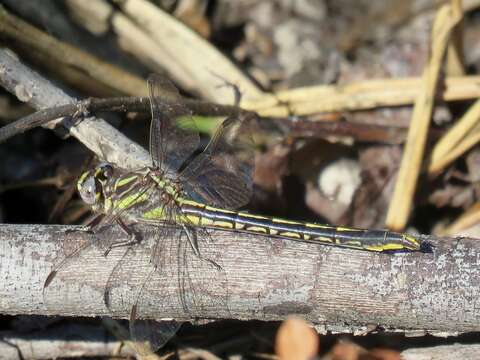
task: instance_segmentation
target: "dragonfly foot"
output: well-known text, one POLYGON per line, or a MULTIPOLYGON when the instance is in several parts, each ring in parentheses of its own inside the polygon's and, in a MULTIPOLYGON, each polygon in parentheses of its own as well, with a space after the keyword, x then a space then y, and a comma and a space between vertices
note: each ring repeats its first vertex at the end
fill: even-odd
POLYGON ((220 271, 224 269, 217 263, 213 260, 206 258, 200 257, 201 260, 204 261, 208 262, 209 264, 214 265, 212 266, 216 268, 215 269, 220 271))
POLYGON ((425 253, 433 253, 433 251, 434 245, 427 241, 423 241, 420 246, 420 252, 425 253))
POLYGON ((132 232, 131 234, 131 238, 127 241, 111 244, 105 251, 103 255, 105 256, 103 257, 107 257, 110 252, 115 248, 122 247, 127 247, 135 245, 140 243, 141 239, 141 237, 137 234, 132 232))

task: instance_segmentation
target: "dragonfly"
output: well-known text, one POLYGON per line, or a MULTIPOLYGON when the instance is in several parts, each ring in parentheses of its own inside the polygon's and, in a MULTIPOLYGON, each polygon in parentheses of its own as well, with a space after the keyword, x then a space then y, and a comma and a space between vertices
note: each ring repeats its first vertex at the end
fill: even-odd
MULTIPOLYGON (((164 258, 168 252, 163 242, 167 238, 175 238, 178 243, 178 256, 194 262, 198 265, 194 270, 202 272, 202 266, 217 275, 215 280, 226 281, 219 259, 204 258, 199 243, 209 241, 208 228, 247 233, 320 245, 326 245, 377 252, 425 251, 425 243, 420 239, 412 235, 381 230, 348 228, 310 222, 294 221, 237 210, 248 204, 252 195, 255 144, 252 136, 256 128, 257 116, 252 113, 245 113, 235 117, 228 117, 221 123, 203 151, 198 151, 200 139, 192 120, 184 106, 163 102, 160 95, 167 85, 164 78, 158 75, 150 75, 147 81, 152 114, 149 147, 152 165, 133 171, 128 171, 107 163, 102 163, 82 174, 77 183, 78 192, 85 203, 103 217, 95 227, 117 223, 129 236, 128 240, 114 244, 108 248, 107 253, 114 247, 127 247, 126 253, 115 267, 105 287, 104 302, 110 307, 112 289, 121 285, 122 263, 126 263, 133 245, 139 242, 130 224, 141 223, 157 226, 157 239, 151 251, 152 274, 164 271, 164 258), (180 233, 177 237, 173 236, 173 231, 180 233)), ((149 338, 156 348, 161 346, 179 329, 175 322, 167 323, 159 340, 151 340, 152 332, 141 327, 142 308, 149 305, 142 302, 142 293, 149 280, 145 280, 130 311, 130 330, 133 337, 139 339, 149 338)), ((210 303, 228 308, 228 299, 213 293, 207 300, 201 298, 208 289, 211 278, 196 282, 204 285, 202 291, 192 289, 183 291, 182 304, 186 310, 210 303)), ((51 271, 45 283, 45 289, 50 284, 65 261, 51 271)), ((189 276, 184 271, 178 271, 177 277, 189 276)), ((178 284, 185 286, 192 282, 180 280, 178 284)))

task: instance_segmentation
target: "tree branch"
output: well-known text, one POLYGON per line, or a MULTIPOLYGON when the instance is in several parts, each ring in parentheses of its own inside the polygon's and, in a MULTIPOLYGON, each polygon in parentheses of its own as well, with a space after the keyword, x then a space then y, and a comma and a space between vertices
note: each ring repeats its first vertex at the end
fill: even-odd
MULTIPOLYGON (((130 140, 106 122, 94 116, 85 118, 79 122, 67 117, 49 123, 49 127, 55 127, 60 124, 81 142, 103 160, 116 164, 121 164, 124 169, 134 169, 151 164, 148 152, 140 146, 130 140)), ((49 108, 67 104, 76 103, 76 99, 71 97, 55 85, 23 64, 8 49, 0 49, 0 82, 3 87, 22 101, 37 109, 49 108)))
POLYGON ((148 318, 203 319, 227 318, 242 319, 279 320, 290 314, 298 314, 317 325, 318 329, 346 332, 360 331, 372 323, 388 329, 463 332, 480 330, 480 275, 477 271, 480 243, 473 239, 428 238, 435 246, 434 253, 377 254, 222 231, 210 231, 210 237, 215 240, 207 247, 204 243, 200 249, 203 257, 214 260, 224 269, 218 270, 195 257, 183 239, 187 262, 183 264, 183 251, 178 252, 178 231, 162 231, 152 226, 137 228, 144 238, 123 260, 116 284, 111 291, 111 309, 106 308, 103 299, 103 291, 113 269, 125 253, 126 248, 114 248, 107 257, 103 256, 107 239, 118 241, 126 236, 115 226, 98 235, 77 231, 78 227, 33 225, 0 225, 0 254, 8 254, 0 264, 1 313, 79 316, 111 316, 127 318, 141 286, 145 283, 144 299, 141 303, 141 315, 148 318), (95 244, 78 254, 62 268, 42 296, 42 288, 58 253, 60 259, 86 242, 95 244), (166 261, 152 274, 151 252, 157 239, 166 261))
POLYGON ((31 359, 63 358, 76 357, 95 357, 133 356, 134 352, 130 350, 127 346, 122 346, 121 342, 115 339, 103 328, 99 326, 84 324, 80 325, 76 324, 68 324, 61 326, 57 326, 51 329, 44 329, 26 334, 24 333, 0 333, 0 354, 2 359, 16 359, 20 360, 31 359))

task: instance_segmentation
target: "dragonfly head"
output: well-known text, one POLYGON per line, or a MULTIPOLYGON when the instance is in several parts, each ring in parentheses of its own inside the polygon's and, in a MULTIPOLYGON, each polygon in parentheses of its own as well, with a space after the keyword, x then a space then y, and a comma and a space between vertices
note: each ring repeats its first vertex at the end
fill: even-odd
POLYGON ((105 199, 105 190, 108 180, 113 176, 113 166, 107 163, 101 163, 93 169, 85 172, 82 174, 77 183, 77 189, 83 201, 87 204, 97 208, 101 207, 105 199))

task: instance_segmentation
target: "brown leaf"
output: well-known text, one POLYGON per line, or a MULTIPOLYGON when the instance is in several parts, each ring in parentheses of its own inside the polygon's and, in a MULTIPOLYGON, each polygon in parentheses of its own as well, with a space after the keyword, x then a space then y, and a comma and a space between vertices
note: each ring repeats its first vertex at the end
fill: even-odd
POLYGON ((292 317, 283 322, 279 329, 276 337, 275 350, 276 353, 281 360, 306 360, 314 358, 318 352, 319 344, 319 339, 317 334, 303 319, 292 317))

